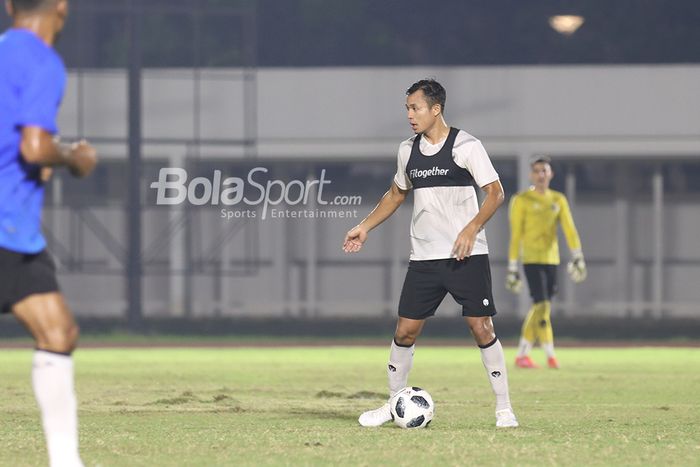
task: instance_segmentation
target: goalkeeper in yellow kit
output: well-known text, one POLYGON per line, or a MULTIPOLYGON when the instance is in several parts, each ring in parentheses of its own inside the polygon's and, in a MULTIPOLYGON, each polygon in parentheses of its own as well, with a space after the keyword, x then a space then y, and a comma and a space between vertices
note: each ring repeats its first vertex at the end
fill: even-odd
POLYGON ((557 223, 561 225, 573 258, 566 268, 573 282, 581 282, 586 278, 587 272, 579 238, 565 194, 548 189, 553 175, 550 158, 542 156, 535 159, 531 164, 530 178, 533 185, 528 190, 515 194, 511 199, 510 212, 511 236, 509 250, 509 261, 506 288, 512 292, 518 293, 522 287, 517 260, 522 259, 525 274, 533 303, 524 321, 515 365, 522 368, 538 368, 529 355, 534 343, 539 342, 547 355, 549 368, 559 368, 554 351, 551 318, 551 300, 557 289, 556 272, 560 261, 557 234, 557 223))

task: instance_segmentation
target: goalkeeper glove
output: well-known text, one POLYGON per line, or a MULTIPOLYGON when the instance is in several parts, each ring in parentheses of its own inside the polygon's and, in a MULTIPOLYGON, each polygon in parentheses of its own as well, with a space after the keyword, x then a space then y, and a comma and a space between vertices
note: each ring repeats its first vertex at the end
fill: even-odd
POLYGON ((572 260, 568 262, 567 267, 567 271, 570 277, 573 282, 578 283, 582 282, 586 279, 587 275, 587 270, 584 258, 582 252, 574 253, 572 260))
POLYGON ((508 272, 506 278, 506 283, 505 285, 507 290, 515 294, 521 293, 522 285, 522 281, 519 274, 517 262, 511 262, 508 268, 508 272))

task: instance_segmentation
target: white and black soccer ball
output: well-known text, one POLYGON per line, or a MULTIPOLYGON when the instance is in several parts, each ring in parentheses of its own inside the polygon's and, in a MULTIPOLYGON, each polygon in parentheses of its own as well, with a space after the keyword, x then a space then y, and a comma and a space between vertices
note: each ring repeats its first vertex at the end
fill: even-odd
POLYGON ((390 409, 393 420, 395 424, 402 428, 426 428, 431 421, 434 415, 434 403, 430 394, 426 391, 418 387, 405 387, 394 395, 390 401, 390 409))

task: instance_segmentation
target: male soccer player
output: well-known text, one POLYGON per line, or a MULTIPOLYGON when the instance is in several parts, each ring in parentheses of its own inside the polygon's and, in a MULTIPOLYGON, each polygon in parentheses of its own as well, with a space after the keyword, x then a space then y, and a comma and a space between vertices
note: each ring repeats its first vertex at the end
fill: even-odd
MULTIPOLYGON (((445 89, 435 80, 420 80, 406 91, 406 109, 409 122, 415 135, 400 144, 398 152, 398 169, 390 188, 370 214, 346 235, 342 249, 350 254, 359 251, 366 240, 369 232, 393 214, 405 199, 409 190, 413 188, 415 200, 410 231, 411 247, 410 260, 399 304, 397 325, 389 355, 388 374, 390 397, 407 385, 409 372, 412 366, 415 343, 428 317, 432 316, 448 292, 462 307, 462 313, 479 347, 488 378, 496 397, 496 427, 517 427, 518 423, 511 407, 503 349, 495 334, 491 317, 496 313, 492 295, 488 250, 484 226, 504 200, 503 188, 487 154, 480 141, 464 131, 448 127, 443 116, 446 97, 445 89), (473 182, 487 193, 480 210, 473 182)), ((379 408, 362 413, 358 421, 363 426, 378 426, 392 419, 387 402, 379 408)))
POLYGON ((76 346, 78 328, 59 290, 52 259, 46 250, 46 243, 41 231, 40 222, 45 182, 52 167, 66 166, 74 176, 87 176, 96 165, 96 152, 86 141, 68 147, 57 141, 56 115, 62 98, 66 76, 63 62, 52 46, 65 21, 68 7, 66 0, 10 0, 5 4, 14 24, 0 38, 0 313, 11 312, 28 330, 35 339, 32 374, 33 389, 39 406, 51 465, 64 467, 83 466, 78 451, 77 402, 74 392, 72 352, 76 346))
POLYGON ((554 350, 551 320, 551 300, 557 289, 557 266, 560 262, 557 235, 557 224, 561 224, 573 258, 567 269, 573 281, 578 283, 586 279, 587 272, 580 241, 565 194, 549 189, 553 174, 550 158, 544 156, 535 158, 531 164, 530 177, 533 185, 527 190, 512 196, 510 211, 511 236, 509 250, 509 262, 506 286, 511 292, 518 293, 522 286, 518 270, 518 259, 522 256, 523 265, 533 303, 524 321, 515 365, 522 368, 538 368, 529 355, 534 343, 538 341, 547 355, 549 368, 560 368, 554 350))

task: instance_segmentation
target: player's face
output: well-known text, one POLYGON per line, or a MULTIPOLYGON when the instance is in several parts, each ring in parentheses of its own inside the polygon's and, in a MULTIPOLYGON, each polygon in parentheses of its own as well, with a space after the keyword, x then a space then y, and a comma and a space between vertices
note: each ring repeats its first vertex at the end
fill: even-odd
POLYGON ((530 176, 532 182, 535 186, 544 188, 548 188, 549 185, 553 176, 553 172, 550 164, 545 162, 541 163, 537 163, 532 166, 530 176))
POLYGON ((431 128, 435 123, 440 113, 440 105, 436 104, 431 107, 428 102, 423 91, 419 90, 411 94, 406 97, 406 104, 407 116, 412 129, 417 134, 422 134, 431 128))

